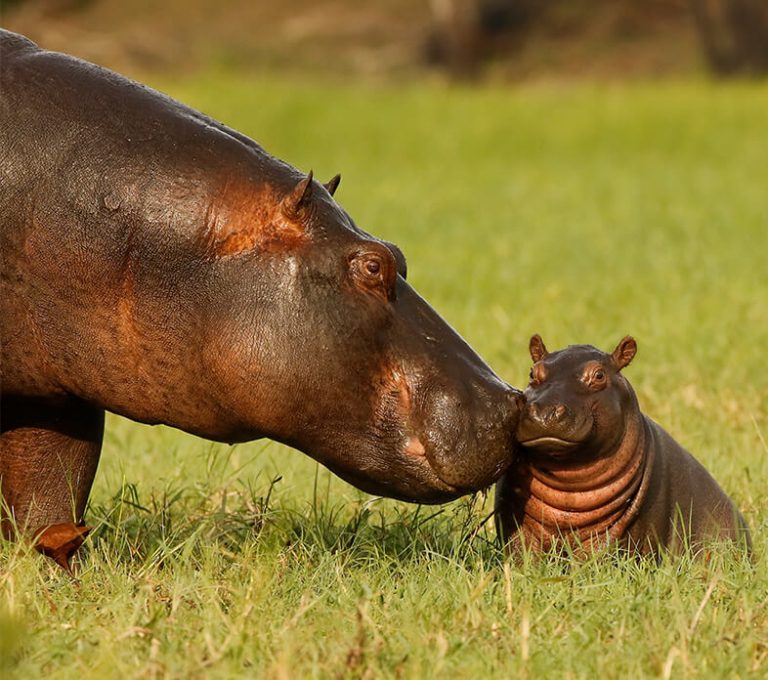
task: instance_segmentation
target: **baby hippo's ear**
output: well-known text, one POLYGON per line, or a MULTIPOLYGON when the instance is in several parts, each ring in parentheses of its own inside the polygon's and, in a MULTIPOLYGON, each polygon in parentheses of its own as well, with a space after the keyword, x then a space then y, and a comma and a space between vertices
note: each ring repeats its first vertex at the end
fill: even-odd
POLYGON ((637 351, 637 342, 630 336, 625 336, 617 346, 613 352, 612 357, 619 371, 631 363, 637 351))
POLYGON ((534 362, 538 362, 549 354, 540 335, 536 334, 531 337, 529 344, 529 351, 534 362))

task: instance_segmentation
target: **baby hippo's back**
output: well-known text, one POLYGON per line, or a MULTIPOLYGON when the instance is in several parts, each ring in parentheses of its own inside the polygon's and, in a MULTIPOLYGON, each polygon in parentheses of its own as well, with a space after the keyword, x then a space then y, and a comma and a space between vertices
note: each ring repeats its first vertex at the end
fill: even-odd
POLYGON ((655 422, 644 416, 649 435, 647 472, 648 490, 634 520, 627 530, 627 544, 648 551, 660 546, 677 553, 688 545, 694 547, 706 541, 730 540, 746 542, 747 548, 752 549, 747 524, 733 502, 705 467, 655 422))

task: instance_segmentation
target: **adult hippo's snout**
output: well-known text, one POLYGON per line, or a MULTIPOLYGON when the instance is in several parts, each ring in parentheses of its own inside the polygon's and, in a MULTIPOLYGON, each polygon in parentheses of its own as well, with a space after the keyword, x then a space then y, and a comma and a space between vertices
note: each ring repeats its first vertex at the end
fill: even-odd
MULTIPOLYGON (((523 401, 522 393, 503 382, 445 320, 399 275, 385 305, 378 300, 358 297, 353 290, 343 310, 337 297, 331 313, 322 316, 324 351, 302 365, 311 383, 319 386, 308 400, 295 386, 292 400, 282 405, 278 425, 288 422, 295 435, 287 436, 276 428, 268 435, 306 452, 348 482, 369 493, 420 503, 441 503, 484 488, 495 481, 514 459, 517 450, 515 434, 523 401)), ((364 245, 374 252, 386 254, 378 242, 365 235, 364 245)), ((310 340, 317 342, 318 330, 316 325, 310 340)), ((278 404, 272 392, 272 405, 278 404)))
POLYGON ((489 375, 486 383, 463 385, 459 393, 436 389, 426 398, 425 413, 429 423, 425 425, 425 457, 440 480, 454 489, 457 495, 482 489, 496 480, 513 460, 516 447, 514 435, 519 418, 521 394, 489 375))
MULTIPOLYGON (((372 493, 407 501, 431 504, 446 502, 461 496, 487 487, 500 477, 516 456, 517 446, 514 434, 518 423, 522 397, 521 393, 505 384, 489 372, 485 380, 476 383, 423 387, 417 383, 407 390, 410 398, 409 408, 402 409, 403 402, 399 397, 397 405, 401 426, 394 428, 383 426, 372 428, 377 433, 372 440, 364 433, 356 443, 349 442, 344 467, 339 466, 337 449, 322 456, 317 448, 312 453, 337 474, 359 488, 372 493)), ((393 410, 385 407, 382 422, 392 422, 393 410)))
POLYGON ((466 342, 423 300, 411 288, 402 295, 405 317, 423 329, 418 337, 428 339, 428 355, 419 355, 415 348, 411 349, 426 363, 428 370, 417 383, 416 415, 424 432, 425 455, 436 475, 455 490, 457 495, 482 489, 497 479, 512 461, 516 452, 516 430, 524 403, 523 394, 502 381, 466 342))

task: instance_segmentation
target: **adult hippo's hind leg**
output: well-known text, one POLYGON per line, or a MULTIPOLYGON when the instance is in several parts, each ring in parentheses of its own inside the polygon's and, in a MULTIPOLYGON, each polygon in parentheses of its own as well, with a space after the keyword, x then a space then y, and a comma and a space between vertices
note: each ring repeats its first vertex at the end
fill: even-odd
POLYGON ((2 530, 5 537, 11 537, 16 531, 35 536, 37 549, 68 570, 70 558, 90 530, 83 526, 83 516, 99 460, 104 424, 104 412, 77 399, 54 402, 7 397, 0 404, 0 480, 2 491, 2 530))

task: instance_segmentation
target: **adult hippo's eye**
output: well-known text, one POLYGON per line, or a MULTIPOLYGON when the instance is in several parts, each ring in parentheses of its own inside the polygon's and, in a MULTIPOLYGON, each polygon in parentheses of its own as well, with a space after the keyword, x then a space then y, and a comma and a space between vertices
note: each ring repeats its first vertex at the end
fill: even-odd
POLYGON ((393 300, 395 295, 396 266, 393 257, 389 251, 367 251, 354 254, 350 259, 350 267, 353 279, 359 288, 378 295, 387 300, 393 300))
POLYGON ((605 379, 605 374, 603 370, 602 369, 598 369, 594 374, 594 379, 597 381, 601 381, 605 379))

